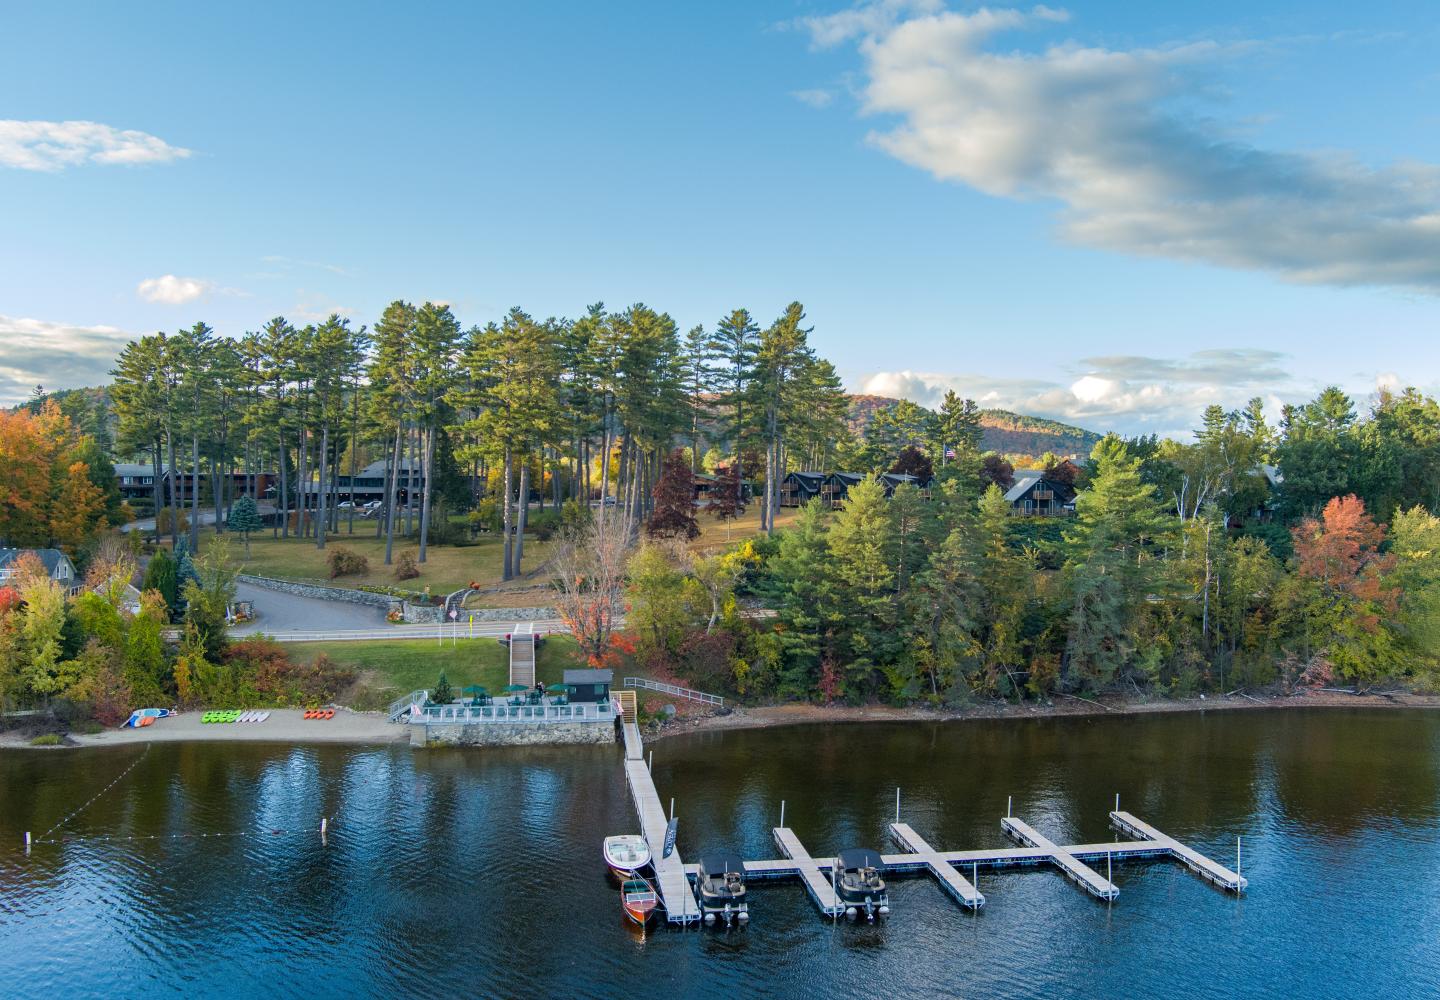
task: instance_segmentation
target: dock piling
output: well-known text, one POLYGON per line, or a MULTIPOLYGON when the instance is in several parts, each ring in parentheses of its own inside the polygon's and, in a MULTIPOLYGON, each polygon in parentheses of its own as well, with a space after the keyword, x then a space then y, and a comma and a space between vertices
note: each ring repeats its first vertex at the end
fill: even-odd
POLYGON ((785 800, 782 800, 780 806, 780 828, 785 826, 784 818, 785 814, 785 800))
POLYGON ((32 832, 27 830, 25 833, 25 850, 28 855, 30 851, 32 842, 32 832))
POLYGON ((1006 817, 1010 819, 1013 815, 1012 803, 1013 796, 1007 796, 1007 804, 1006 817))
POLYGON ((895 820, 898 824, 900 820, 900 806, 901 790, 899 786, 896 787, 896 801, 895 820))

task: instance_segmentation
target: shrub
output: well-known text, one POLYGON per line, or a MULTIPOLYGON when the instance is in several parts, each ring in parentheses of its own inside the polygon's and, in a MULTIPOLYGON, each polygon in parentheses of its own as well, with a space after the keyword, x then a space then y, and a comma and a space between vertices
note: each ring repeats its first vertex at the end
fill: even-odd
POLYGON ((526 524, 527 532, 532 533, 538 541, 548 541, 554 536, 561 526, 561 514, 552 510, 542 512, 538 511, 528 515, 526 524))
POLYGON ((348 575, 365 575, 369 570, 367 557, 348 547, 337 545, 328 550, 327 561, 330 579, 348 575))
POLYGON ((396 580, 402 581, 419 577, 421 573, 419 565, 413 553, 407 550, 401 552, 394 565, 394 576, 396 580))
POLYGON ((30 745, 35 747, 48 746, 56 746, 60 744, 61 740, 60 735, 53 733, 47 733, 35 737, 30 740, 30 745))
POLYGON ((444 670, 442 668, 435 688, 430 697, 430 701, 436 704, 446 704, 452 701, 454 697, 452 688, 444 670))
MULTIPOLYGON (((176 514, 175 509, 167 506, 162 508, 159 512, 156 519, 156 528, 157 534, 167 534, 171 532, 171 523, 176 514)), ((176 534, 183 534, 189 530, 189 524, 187 516, 182 509, 178 514, 178 523, 175 528, 176 534)))

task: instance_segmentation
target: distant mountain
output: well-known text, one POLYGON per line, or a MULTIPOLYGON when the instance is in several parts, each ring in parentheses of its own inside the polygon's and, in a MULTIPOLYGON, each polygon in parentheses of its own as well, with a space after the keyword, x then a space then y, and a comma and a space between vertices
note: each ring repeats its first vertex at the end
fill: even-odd
MULTIPOLYGON (((1048 452, 1064 457, 1086 457, 1102 436, 1092 431, 1044 418, 1029 416, 999 409, 981 409, 982 450, 1038 457, 1048 452)), ((853 433, 862 434, 877 411, 899 401, 893 398, 874 395, 850 395, 849 427, 853 433)))

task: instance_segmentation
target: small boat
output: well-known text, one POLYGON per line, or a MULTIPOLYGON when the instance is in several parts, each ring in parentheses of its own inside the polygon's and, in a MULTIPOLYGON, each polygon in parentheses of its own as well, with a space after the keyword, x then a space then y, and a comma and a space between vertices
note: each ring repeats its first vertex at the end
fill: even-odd
POLYGON ((835 891, 845 909, 846 916, 855 917, 862 911, 868 919, 874 919, 875 915, 886 915, 890 911, 886 886, 878 871, 883 862, 878 852, 867 848, 852 848, 840 851, 835 863, 839 870, 835 878, 835 891))
POLYGON ((658 896, 649 882, 640 876, 625 880, 621 889, 622 906, 627 916, 636 923, 642 926, 646 925, 656 913, 658 905, 658 896))
POLYGON ((647 843, 642 835, 617 835, 604 838, 603 853, 606 864, 614 875, 622 880, 629 878, 651 863, 651 854, 647 843))
POLYGON ((734 921, 744 923, 749 919, 744 878, 744 862, 739 856, 729 852, 716 852, 702 856, 699 860, 696 891, 705 924, 712 924, 722 920, 727 927, 734 921))

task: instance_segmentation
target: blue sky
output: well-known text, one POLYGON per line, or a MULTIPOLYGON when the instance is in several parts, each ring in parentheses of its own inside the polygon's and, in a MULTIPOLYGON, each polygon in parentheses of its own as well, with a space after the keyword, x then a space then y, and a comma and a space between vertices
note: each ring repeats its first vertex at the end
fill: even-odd
POLYGON ((1206 402, 1294 401, 1336 381, 1364 400, 1380 383, 1440 387, 1440 76, 1432 58, 1440 30, 1423 3, 1189 3, 1080 2, 1047 8, 888 0, 858 7, 820 3, 335 5, 47 4, 7 10, 0 96, 0 401, 22 397, 37 380, 50 388, 98 382, 125 337, 204 321, 235 335, 278 314, 309 322, 335 309, 368 324, 392 298, 448 300, 464 323, 485 323, 515 303, 538 315, 577 315, 589 303, 649 302, 688 328, 743 304, 767 322, 794 298, 806 303, 817 349, 836 363, 850 386, 931 401, 948 386, 983 401, 1103 429, 1183 434, 1206 402))

